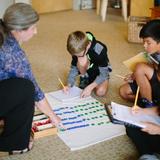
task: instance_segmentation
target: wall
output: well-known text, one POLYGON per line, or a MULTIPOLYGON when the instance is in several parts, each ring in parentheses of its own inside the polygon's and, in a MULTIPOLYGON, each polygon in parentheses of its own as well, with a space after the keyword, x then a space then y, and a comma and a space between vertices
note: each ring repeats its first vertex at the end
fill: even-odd
POLYGON ((142 16, 142 17, 144 16, 149 17, 151 16, 151 12, 150 7, 151 9, 154 5, 154 0, 129 0, 131 1, 130 14, 132 16, 142 16))
POLYGON ((12 4, 15 3, 21 2, 30 4, 32 2, 29 0, 0 0, 0 18, 2 18, 4 13, 5 9, 12 4))
POLYGON ((0 17, 1 19, 3 15, 6 8, 15 2, 13 1, 15 0, 0 0, 0 17))
POLYGON ((36 10, 37 11, 39 12, 37 13, 47 13, 56 11, 60 11, 65 10, 72 9, 72 0, 31 0, 32 5, 36 10))

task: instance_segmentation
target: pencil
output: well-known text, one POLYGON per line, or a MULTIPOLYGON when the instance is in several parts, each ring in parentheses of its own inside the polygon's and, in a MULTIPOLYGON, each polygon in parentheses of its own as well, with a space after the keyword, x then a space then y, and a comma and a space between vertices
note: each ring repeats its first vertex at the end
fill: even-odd
POLYGON ((125 77, 117 74, 114 75, 120 78, 125 79, 125 77))
POLYGON ((58 79, 63 88, 65 88, 64 84, 63 83, 59 77, 58 79))
POLYGON ((137 106, 137 102, 139 93, 139 86, 138 86, 135 99, 134 106, 135 108, 137 106))

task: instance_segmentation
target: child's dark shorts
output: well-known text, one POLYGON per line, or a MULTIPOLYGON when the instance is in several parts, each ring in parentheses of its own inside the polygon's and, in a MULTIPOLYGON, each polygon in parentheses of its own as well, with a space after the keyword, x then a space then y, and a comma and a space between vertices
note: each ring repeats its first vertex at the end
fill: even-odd
POLYGON ((137 90, 138 86, 136 82, 137 81, 132 81, 134 82, 130 82, 129 84, 133 94, 136 95, 137 90))

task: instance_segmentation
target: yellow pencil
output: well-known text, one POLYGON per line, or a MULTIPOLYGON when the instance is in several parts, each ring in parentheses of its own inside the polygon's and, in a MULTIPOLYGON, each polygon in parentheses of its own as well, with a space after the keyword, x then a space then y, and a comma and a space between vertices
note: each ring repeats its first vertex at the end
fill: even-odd
POLYGON ((58 79, 63 88, 65 88, 64 84, 63 83, 59 77, 58 79))
POLYGON ((139 86, 138 86, 135 99, 134 106, 135 108, 137 106, 137 102, 139 93, 139 86))
POLYGON ((126 77, 116 74, 114 75, 120 78, 125 79, 126 77))

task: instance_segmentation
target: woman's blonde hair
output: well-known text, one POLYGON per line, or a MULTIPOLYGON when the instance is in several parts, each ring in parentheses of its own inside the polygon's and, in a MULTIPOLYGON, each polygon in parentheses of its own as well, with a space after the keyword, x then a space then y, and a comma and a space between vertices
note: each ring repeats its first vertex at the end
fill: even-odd
POLYGON ((74 55, 83 51, 84 51, 89 43, 89 41, 86 35, 86 34, 81 31, 77 31, 70 33, 67 40, 67 48, 68 52, 72 55, 74 55))
POLYGON ((24 3, 15 3, 7 8, 4 14, 2 19, 0 21, 0 45, 1 47, 3 43, 5 39, 5 38, 8 34, 10 31, 15 30, 24 30, 28 29, 31 25, 35 24, 39 19, 39 16, 37 12, 33 9, 31 5, 24 3))

